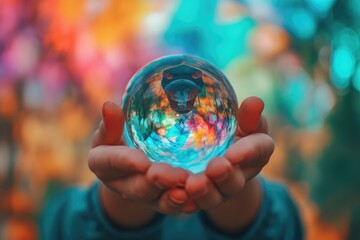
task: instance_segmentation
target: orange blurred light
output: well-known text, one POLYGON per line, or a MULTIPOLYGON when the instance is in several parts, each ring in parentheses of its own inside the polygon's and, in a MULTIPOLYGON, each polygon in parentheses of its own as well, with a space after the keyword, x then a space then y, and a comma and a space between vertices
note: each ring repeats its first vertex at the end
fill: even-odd
POLYGON ((14 86, 7 85, 9 86, 1 86, 0 89, 0 114, 1 116, 6 118, 10 118, 15 115, 18 106, 18 102, 15 90, 13 87, 14 86))
POLYGON ((289 42, 290 40, 288 35, 285 30, 278 26, 271 24, 262 24, 257 27, 254 32, 251 41, 252 46, 255 53, 261 59, 266 60, 270 60, 279 55, 289 47, 289 42))
POLYGON ((48 28, 45 36, 44 43, 48 46, 50 46, 59 52, 69 52, 73 44, 74 38, 76 34, 78 26, 81 22, 81 20, 84 14, 85 7, 85 1, 83 0, 76 1, 66 0, 58 0, 52 1, 46 0, 42 0, 39 5, 38 10, 41 17, 44 22, 48 24, 48 28))
POLYGON ((0 238, 2 239, 21 240, 33 240, 37 239, 37 233, 36 228, 37 230, 36 224, 32 221, 13 218, 6 222, 3 230, 3 234, 0 234, 0 238))
POLYGON ((138 0, 128 1, 118 1, 114 0, 104 1, 101 6, 95 12, 90 5, 90 1, 80 0, 81 1, 61 0, 42 0, 38 8, 41 21, 48 24, 45 34, 45 44, 52 47, 56 51, 69 54, 73 53, 75 41, 84 30, 90 32, 98 49, 99 50, 116 45, 132 36, 135 32, 140 21, 148 9, 143 1, 138 0))

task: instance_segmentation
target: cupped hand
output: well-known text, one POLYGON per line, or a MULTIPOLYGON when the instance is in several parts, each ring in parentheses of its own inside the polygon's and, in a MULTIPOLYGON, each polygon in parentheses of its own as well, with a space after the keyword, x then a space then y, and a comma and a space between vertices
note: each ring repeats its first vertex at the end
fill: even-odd
POLYGON ((152 163, 142 151, 126 146, 122 138, 124 123, 124 117, 121 108, 115 104, 107 101, 103 106, 102 110, 103 114, 103 120, 101 121, 93 139, 93 147, 90 153, 88 163, 89 167, 107 188, 127 200, 147 207, 162 213, 171 214, 177 213, 181 211, 195 211, 197 206, 189 201, 188 195, 183 188, 187 178, 188 172, 180 168, 174 168, 167 164, 156 163, 152 163))
POLYGON ((274 148, 273 140, 267 134, 267 124, 266 120, 261 114, 265 105, 262 100, 256 97, 250 97, 243 101, 238 111, 238 129, 235 141, 223 156, 214 158, 209 164, 203 173, 188 176, 185 187, 186 191, 200 209, 207 210, 213 209, 230 199, 234 197, 240 193, 248 181, 257 175, 268 162, 270 157, 273 152, 274 148))

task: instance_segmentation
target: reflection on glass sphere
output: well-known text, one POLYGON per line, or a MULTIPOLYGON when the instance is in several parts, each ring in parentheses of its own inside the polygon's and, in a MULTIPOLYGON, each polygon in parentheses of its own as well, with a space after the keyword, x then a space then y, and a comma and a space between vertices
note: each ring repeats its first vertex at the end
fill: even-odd
POLYGON ((128 84, 122 103, 125 119, 124 139, 129 146, 140 149, 154 162, 164 162, 176 167, 181 167, 196 173, 204 171, 208 162, 214 157, 222 155, 233 141, 237 126, 237 102, 235 92, 227 79, 217 68, 205 61, 195 57, 183 55, 174 55, 158 59, 146 65, 135 74, 128 84))

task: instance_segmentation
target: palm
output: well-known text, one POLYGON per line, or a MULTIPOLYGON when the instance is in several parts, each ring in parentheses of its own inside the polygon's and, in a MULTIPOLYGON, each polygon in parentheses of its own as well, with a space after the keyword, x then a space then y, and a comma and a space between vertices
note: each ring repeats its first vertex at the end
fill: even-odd
POLYGON ((189 176, 186 183, 186 191, 195 201, 199 207, 206 210, 214 208, 239 193, 250 179, 257 175, 267 163, 272 153, 274 148, 272 139, 266 134, 267 130, 267 124, 265 119, 261 115, 264 105, 262 101, 254 96, 245 100, 241 105, 238 112, 239 126, 237 133, 237 137, 233 145, 227 151, 224 156, 215 158, 209 163, 205 172, 201 174, 189 176))
POLYGON ((93 148, 90 153, 89 160, 89 167, 103 183, 106 187, 122 196, 123 198, 149 207, 155 210, 166 213, 175 213, 180 211, 188 198, 187 194, 180 186, 184 186, 188 174, 185 170, 178 168, 174 168, 169 165, 152 163, 142 151, 126 146, 121 138, 124 124, 123 114, 120 108, 115 104, 107 103, 103 105, 103 118, 95 134, 93 142, 93 148))

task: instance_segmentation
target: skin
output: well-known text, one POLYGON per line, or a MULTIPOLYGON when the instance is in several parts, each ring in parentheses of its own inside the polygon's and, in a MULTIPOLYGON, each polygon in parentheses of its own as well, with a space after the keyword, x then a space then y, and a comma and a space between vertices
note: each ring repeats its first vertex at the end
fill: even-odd
POLYGON ((193 174, 181 168, 175 168, 164 163, 152 163, 142 151, 130 148, 124 144, 122 137, 124 119, 123 114, 119 106, 107 101, 102 108, 103 118, 94 136, 92 150, 90 151, 88 163, 90 168, 102 182, 99 193, 104 211, 113 222, 119 226, 131 229, 140 228, 150 222, 158 212, 166 214, 189 213, 204 210, 213 224, 223 231, 230 233, 240 232, 248 227, 256 216, 261 204, 262 190, 260 185, 255 177, 268 162, 274 148, 273 140, 267 135, 267 121, 261 114, 264 107, 263 101, 256 97, 250 97, 243 101, 238 111, 239 123, 236 140, 223 157, 217 157, 210 161, 205 172, 198 174, 193 174))

